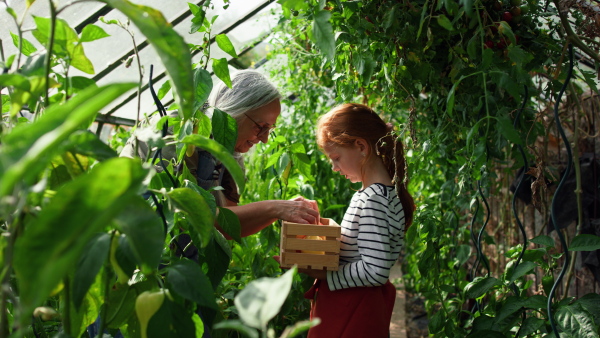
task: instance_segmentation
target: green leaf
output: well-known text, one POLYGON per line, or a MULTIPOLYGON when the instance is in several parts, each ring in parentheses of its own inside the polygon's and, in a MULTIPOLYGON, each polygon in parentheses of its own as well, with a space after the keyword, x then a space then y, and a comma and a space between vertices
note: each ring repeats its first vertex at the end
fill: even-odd
POLYGON ((220 79, 230 88, 232 88, 232 84, 227 60, 225 58, 215 59, 213 57, 213 65, 212 63, 213 70, 215 75, 220 79))
POLYGON ((598 329, 594 322, 592 315, 584 309, 581 304, 575 303, 567 306, 561 306, 556 312, 555 317, 557 326, 561 329, 561 331, 573 337, 578 337, 595 338, 599 337, 598 333, 598 329))
POLYGON ((544 235, 540 235, 530 240, 532 242, 536 244, 543 245, 550 247, 554 247, 555 246, 555 242, 550 236, 544 235))
POLYGON ((147 275, 151 274, 157 270, 161 259, 166 230, 158 214, 141 198, 134 198, 127 207, 127 210, 118 215, 115 220, 116 225, 126 236, 133 254, 140 263, 142 272, 147 275))
POLYGON ((366 58, 365 59, 364 67, 364 71, 362 74, 362 84, 364 87, 368 85, 371 81, 371 78, 377 65, 377 64, 370 56, 366 58))
POLYGON ((197 114, 198 109, 202 107, 208 98, 213 87, 212 79, 209 72, 199 66, 194 73, 194 85, 195 89, 194 104, 193 108, 194 114, 197 114))
POLYGON ((508 37, 512 44, 516 44, 516 41, 514 33, 512 30, 511 26, 505 21, 501 21, 499 24, 498 28, 498 32, 503 35, 507 37, 508 37))
POLYGON ((513 271, 508 283, 512 283, 519 278, 525 275, 526 274, 531 273, 534 268, 537 267, 537 264, 533 262, 528 261, 524 261, 519 264, 513 271))
POLYGON ((386 32, 397 19, 396 13, 398 6, 399 5, 394 5, 384 14, 383 23, 383 27, 386 32))
POLYGON ((519 336, 517 337, 525 337, 529 336, 537 331, 541 329, 545 322, 543 319, 534 317, 527 317, 523 322, 519 331, 519 336))
POLYGON ((185 138, 181 141, 186 144, 192 144, 211 153, 216 158, 223 163, 234 179, 238 188, 240 194, 244 191, 245 185, 245 179, 244 174, 238 163, 224 146, 213 140, 203 136, 195 134, 184 137, 185 138))
POLYGON ((119 10, 129 18, 147 38, 150 43, 156 50, 166 69, 176 93, 176 102, 180 108, 179 112, 183 118, 188 119, 193 115, 193 106, 194 98, 193 77, 191 57, 188 46, 182 37, 174 30, 172 26, 164 17, 160 11, 146 6, 138 5, 122 0, 102 0, 114 8, 119 10))
POLYGON ((184 213, 186 214, 189 223, 200 236, 201 243, 195 243, 199 247, 205 247, 208 243, 212 234, 212 230, 214 226, 214 216, 211 212, 210 208, 204 198, 189 188, 178 188, 172 190, 167 194, 174 205, 184 213))
POLYGON ((114 217, 127 207, 130 201, 135 197, 148 173, 141 165, 140 161, 127 158, 115 158, 99 164, 86 174, 78 177, 60 188, 54 197, 27 226, 26 231, 16 240, 14 252, 14 267, 19 285, 20 297, 24 318, 29 318, 34 308, 41 305, 43 301, 57 285, 75 266, 84 248, 94 234, 108 226, 114 217))
POLYGON ((220 206, 217 220, 217 224, 218 222, 220 228, 228 235, 237 242, 241 244, 241 225, 238 216, 232 211, 226 208, 221 208, 220 206))
MULTIPOLYGON (((21 39, 22 45, 22 47, 21 45, 23 55, 28 56, 37 51, 37 49, 31 42, 24 38, 21 39)), ((15 47, 19 48, 19 36, 11 32, 10 35, 11 33, 12 40, 15 47)))
POLYGON ((49 107, 44 114, 30 124, 22 124, 15 127, 12 132, 3 138, 3 146, 0 150, 0 175, 3 179, 0 183, 0 197, 10 194, 15 184, 24 180, 28 183, 39 174, 57 153, 57 147, 76 130, 87 127, 87 123, 93 119, 99 110, 130 89, 136 86, 136 84, 114 84, 102 87, 86 89, 62 105, 55 104, 49 107))
POLYGON ((278 278, 263 277, 249 283, 234 299, 234 303, 241 319, 243 320, 245 324, 251 327, 266 331, 268 322, 279 312, 287 297, 291 288, 294 275, 296 274, 296 268, 295 266, 278 278))
POLYGON ((223 34, 220 34, 215 37, 215 40, 220 49, 234 58, 237 58, 238 56, 233 45, 227 35, 223 34))
POLYGON ((169 297, 165 296, 162 306, 159 309, 149 320, 147 330, 147 338, 183 337, 195 337, 196 327, 188 310, 181 305, 171 300, 169 297))
POLYGON ((224 329, 235 330, 241 333, 250 338, 259 338, 259 334, 257 330, 253 328, 246 326, 242 321, 238 320, 225 320, 214 324, 213 329, 217 330, 218 329, 224 329))
POLYGON ((594 317, 594 321, 597 325, 600 324, 600 295, 596 293, 588 293, 575 301, 574 303, 577 303, 581 305, 583 309, 590 313, 594 317))
MULTIPOLYGON (((167 80, 162 84, 157 93, 157 98, 158 96, 159 100, 162 100, 171 89, 171 85, 170 81, 167 80)), ((198 110, 196 109, 198 108, 194 107, 194 111, 198 110)), ((196 88, 196 83, 195 86, 196 88)))
POLYGON ((204 23, 206 14, 204 10, 200 7, 195 4, 191 3, 187 3, 194 17, 192 18, 191 23, 190 34, 192 34, 199 31, 202 27, 204 23))
POLYGON ((175 262, 167 268, 167 275, 166 280, 172 290, 184 298, 195 302, 200 306, 217 309, 217 305, 215 301, 215 295, 209 279, 206 276, 199 265, 191 260, 184 259, 175 262))
POLYGON ((213 235, 209 243, 204 250, 202 255, 199 258, 199 263, 204 264, 208 267, 207 275, 211 282, 213 289, 217 289, 227 271, 232 255, 231 247, 223 235, 215 229, 213 229, 213 235))
POLYGON ((587 234, 581 234, 574 237, 569 246, 569 251, 594 251, 600 249, 600 237, 595 235, 587 234))
POLYGON ((459 3, 463 5, 464 10, 468 17, 471 17, 473 13, 473 8, 474 0, 460 0, 459 3))
POLYGON ((16 73, 13 74, 10 73, 6 74, 0 74, 0 87, 13 87, 28 92, 31 90, 31 84, 28 78, 22 74, 16 73))
POLYGON ((498 130, 505 138, 513 143, 517 144, 521 144, 521 138, 519 134, 513 126, 509 118, 504 116, 497 117, 498 125, 498 130))
POLYGON ((296 322, 294 325, 286 327, 282 334, 280 338, 295 337, 315 326, 319 325, 321 322, 320 318, 313 318, 315 319, 296 322))
POLYGON ((125 324, 129 318, 129 317, 133 315, 135 310, 135 300, 138 294, 135 286, 139 287, 139 283, 134 286, 131 286, 126 283, 125 284, 115 283, 108 293, 107 309, 106 316, 106 325, 110 328, 118 328, 125 324))
POLYGON ((471 247, 468 245, 463 244, 458 247, 456 257, 457 255, 457 262, 459 266, 462 265, 468 260, 471 253, 471 247))
POLYGON ((104 262, 108 259, 108 254, 110 246, 111 236, 107 233, 101 233, 94 236, 86 245, 78 261, 73 281, 72 298, 73 303, 79 310, 86 294, 93 283, 104 262))
MULTIPOLYGON (((495 320, 496 325, 500 325, 499 324, 523 309, 525 301, 522 298, 514 296, 509 296, 506 300, 502 306, 502 308, 498 311, 496 315, 495 320)), ((495 328, 498 329, 498 327, 495 328)))
POLYGON ((453 31, 454 29, 454 28, 451 21, 443 14, 441 14, 437 16, 437 23, 442 27, 450 31, 453 31))
POLYGON ((281 5, 281 6, 290 10, 299 10, 308 9, 308 3, 304 0, 278 0, 277 3, 281 5))
POLYGON ((467 298, 472 298, 476 299, 482 296, 486 293, 492 288, 500 283, 499 280, 493 277, 476 277, 473 281, 467 284, 464 289, 466 299, 467 298))
POLYGON ((101 27, 91 24, 87 24, 83 29, 80 38, 80 42, 88 42, 97 40, 103 38, 111 36, 105 32, 101 27))
POLYGON ((444 327, 445 320, 446 320, 445 316, 445 312, 442 310, 438 310, 432 317, 431 315, 428 325, 430 335, 431 334, 435 334, 441 331, 444 327))
POLYGON ((315 44, 326 57, 332 62, 333 62, 335 55, 335 39, 332 26, 329 21, 331 17, 331 12, 324 10, 315 13, 312 29, 312 37, 315 44))
POLYGON ((194 191, 203 197, 210 209, 213 214, 216 214, 217 207, 216 203, 215 198, 211 193, 199 186, 195 183, 191 181, 187 180, 185 180, 183 184, 183 187, 192 189, 194 191))
POLYGON ((72 152, 92 157, 100 161, 119 156, 116 152, 105 143, 95 134, 88 130, 79 130, 70 135, 68 141, 68 149, 72 152))
POLYGON ((216 108, 215 108, 213 113, 212 120, 212 131, 215 142, 216 141, 225 147, 229 152, 229 153, 233 154, 235 146, 237 139, 237 133, 238 133, 236 120, 229 115, 216 108))

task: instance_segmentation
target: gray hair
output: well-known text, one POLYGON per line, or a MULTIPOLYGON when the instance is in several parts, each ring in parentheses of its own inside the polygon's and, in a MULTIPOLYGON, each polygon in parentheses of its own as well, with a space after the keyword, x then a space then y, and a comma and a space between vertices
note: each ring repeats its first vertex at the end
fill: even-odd
POLYGON ((245 112, 262 107, 281 97, 281 95, 275 86, 262 74, 254 70, 242 70, 231 74, 232 88, 227 87, 223 82, 219 82, 213 89, 208 101, 210 106, 218 109, 228 114, 237 120, 242 117, 245 112))

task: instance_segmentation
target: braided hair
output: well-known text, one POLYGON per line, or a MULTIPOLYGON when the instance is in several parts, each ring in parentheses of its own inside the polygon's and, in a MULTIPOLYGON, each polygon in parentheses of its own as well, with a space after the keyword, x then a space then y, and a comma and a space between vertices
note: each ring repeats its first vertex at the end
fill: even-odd
POLYGON ((355 103, 348 103, 337 106, 319 119, 317 126, 317 142, 319 147, 323 148, 327 145, 333 144, 341 146, 351 146, 358 139, 363 139, 368 143, 371 150, 370 154, 380 157, 391 178, 403 207, 406 218, 406 229, 412 224, 415 207, 414 201, 407 189, 408 179, 404 148, 400 138, 394 133, 392 123, 385 123, 377 113, 367 106, 355 103))

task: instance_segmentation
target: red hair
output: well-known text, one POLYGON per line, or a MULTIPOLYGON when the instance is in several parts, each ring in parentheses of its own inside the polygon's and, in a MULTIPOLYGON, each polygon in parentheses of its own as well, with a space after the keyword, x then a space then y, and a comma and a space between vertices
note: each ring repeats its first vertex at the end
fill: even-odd
POLYGON ((317 144, 322 149, 327 145, 334 145, 346 147, 352 146, 357 139, 364 139, 368 144, 372 153, 381 158, 395 186, 397 194, 402 204, 406 218, 406 230, 412 224, 415 207, 414 201, 406 187, 408 181, 406 171, 406 163, 403 145, 400 139, 393 134, 393 126, 384 122, 372 109, 365 105, 353 103, 346 103, 338 106, 319 118, 317 125, 317 144))

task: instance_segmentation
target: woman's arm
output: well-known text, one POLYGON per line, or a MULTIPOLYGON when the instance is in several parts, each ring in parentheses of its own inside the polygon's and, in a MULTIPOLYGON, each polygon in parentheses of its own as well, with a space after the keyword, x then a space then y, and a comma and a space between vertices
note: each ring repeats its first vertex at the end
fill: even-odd
POLYGON ((278 219, 291 222, 307 224, 315 224, 319 214, 306 199, 296 199, 292 200, 268 200, 255 202, 244 205, 238 205, 228 199, 226 208, 232 211, 238 216, 241 226, 241 236, 243 237, 251 235, 270 225, 278 219))

